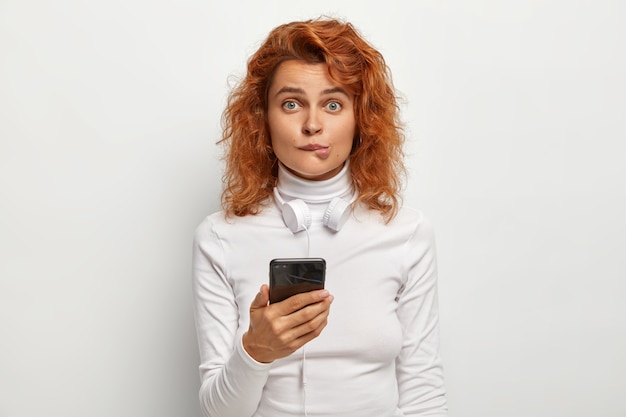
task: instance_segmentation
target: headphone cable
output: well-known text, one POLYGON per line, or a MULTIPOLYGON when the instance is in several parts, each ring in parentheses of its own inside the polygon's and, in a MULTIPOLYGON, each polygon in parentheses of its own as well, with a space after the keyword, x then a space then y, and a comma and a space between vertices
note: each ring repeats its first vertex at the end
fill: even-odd
POLYGON ((309 257, 310 257, 310 248, 311 244, 310 239, 310 235, 307 226, 304 224, 303 223, 304 230, 306 234, 307 240, 307 249, 306 256, 309 257))

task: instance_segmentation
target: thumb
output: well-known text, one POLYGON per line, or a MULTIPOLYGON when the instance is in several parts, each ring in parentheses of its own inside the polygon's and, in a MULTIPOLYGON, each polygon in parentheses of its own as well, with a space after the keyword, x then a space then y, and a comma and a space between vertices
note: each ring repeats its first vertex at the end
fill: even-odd
POLYGON ((251 304, 251 309, 255 309, 262 308, 267 306, 269 301, 269 289, 267 285, 263 284, 251 304))

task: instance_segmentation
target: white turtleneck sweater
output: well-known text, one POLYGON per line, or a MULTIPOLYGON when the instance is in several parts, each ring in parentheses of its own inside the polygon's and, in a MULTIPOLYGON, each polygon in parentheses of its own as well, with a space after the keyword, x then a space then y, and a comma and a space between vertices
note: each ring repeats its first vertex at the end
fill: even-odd
POLYGON ((196 324, 201 360, 200 402, 205 416, 209 417, 350 417, 447 416, 447 410, 441 361, 439 354, 435 248, 431 226, 420 212, 403 207, 391 222, 386 223, 379 213, 358 205, 340 232, 335 232, 324 226, 322 219, 329 202, 335 197, 352 198, 351 180, 347 166, 337 175, 328 181, 308 181, 297 177, 280 167, 277 189, 284 200, 303 199, 311 210, 312 223, 307 232, 292 233, 285 225, 279 205, 271 201, 259 215, 225 219, 222 211, 208 216, 196 230, 193 257, 193 282, 196 324), (269 261, 274 258, 319 256, 327 261, 326 287, 334 297, 327 326, 318 337, 293 354, 269 364, 258 363, 245 352, 241 340, 249 325, 249 307, 262 284, 268 282, 269 261))

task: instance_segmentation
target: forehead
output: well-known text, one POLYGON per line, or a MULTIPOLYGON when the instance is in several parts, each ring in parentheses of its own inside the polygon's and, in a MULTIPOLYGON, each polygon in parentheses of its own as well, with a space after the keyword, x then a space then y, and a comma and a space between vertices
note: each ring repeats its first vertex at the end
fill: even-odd
POLYGON ((294 88, 303 90, 308 93, 315 93, 335 87, 343 87, 342 85, 331 78, 327 64, 323 63, 310 63, 298 60, 290 60, 281 63, 275 71, 269 90, 270 96, 285 88, 294 88))

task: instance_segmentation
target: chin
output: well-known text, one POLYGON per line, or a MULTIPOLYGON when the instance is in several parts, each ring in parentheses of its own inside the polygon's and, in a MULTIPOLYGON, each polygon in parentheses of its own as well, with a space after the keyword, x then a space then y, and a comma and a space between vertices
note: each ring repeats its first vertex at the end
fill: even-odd
POLYGON ((329 168, 330 169, 310 170, 305 171, 301 170, 297 171, 291 170, 294 174, 302 178, 319 181, 329 179, 333 177, 340 172, 343 164, 341 166, 329 168))

